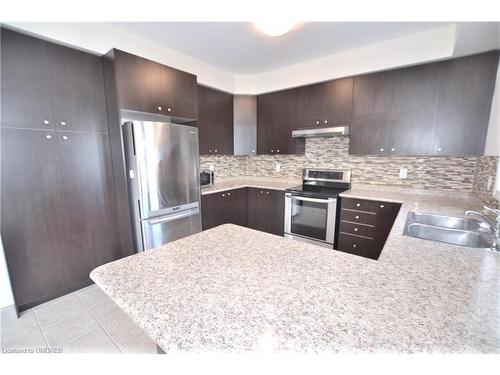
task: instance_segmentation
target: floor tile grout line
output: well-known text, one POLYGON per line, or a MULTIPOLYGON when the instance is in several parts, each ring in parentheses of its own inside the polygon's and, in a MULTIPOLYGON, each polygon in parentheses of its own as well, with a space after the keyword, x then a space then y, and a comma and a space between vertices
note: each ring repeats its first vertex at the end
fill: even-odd
POLYGON ((38 318, 38 317, 35 310, 32 310, 32 312, 34 316, 38 326, 42 334, 44 340, 48 348, 50 349, 52 347, 49 344, 49 343, 44 330, 43 330, 38 318))
POLYGON ((119 351, 120 353, 124 353, 123 352, 119 346, 115 341, 112 336, 106 329, 99 320, 94 314, 91 310, 87 304, 86 305, 77 293, 77 298, 79 299, 82 304, 86 309, 92 316, 105 333, 110 339, 115 346, 119 351))

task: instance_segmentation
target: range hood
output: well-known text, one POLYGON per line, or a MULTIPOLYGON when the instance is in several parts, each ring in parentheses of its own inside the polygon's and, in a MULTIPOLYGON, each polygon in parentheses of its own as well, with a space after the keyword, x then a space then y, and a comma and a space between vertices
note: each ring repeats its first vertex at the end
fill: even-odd
POLYGON ((292 138, 303 138, 324 137, 347 136, 350 132, 350 126, 337 126, 339 127, 317 128, 309 128, 297 129, 292 131, 292 138))

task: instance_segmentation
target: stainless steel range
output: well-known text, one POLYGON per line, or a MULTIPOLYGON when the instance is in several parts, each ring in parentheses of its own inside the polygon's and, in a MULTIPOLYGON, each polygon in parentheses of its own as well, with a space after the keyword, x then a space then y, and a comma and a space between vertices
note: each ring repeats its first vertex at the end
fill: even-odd
POLYGON ((319 169, 303 169, 303 184, 293 188, 287 189, 285 196, 285 237, 294 239, 326 247, 333 249, 336 237, 338 208, 337 201, 339 193, 350 189, 351 174, 350 171, 319 169))

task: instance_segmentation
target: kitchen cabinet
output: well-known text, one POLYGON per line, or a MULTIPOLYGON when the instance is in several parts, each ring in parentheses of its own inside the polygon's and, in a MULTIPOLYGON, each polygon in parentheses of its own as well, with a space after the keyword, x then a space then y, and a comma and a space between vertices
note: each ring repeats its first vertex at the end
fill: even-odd
POLYGON ((216 226, 228 223, 234 224, 242 226, 246 226, 247 222, 247 194, 248 192, 246 188, 243 188, 202 195, 201 201, 202 211, 202 226, 203 230, 206 230, 216 226))
POLYGON ((498 51, 487 53, 435 63, 421 65, 384 72, 354 77, 353 112, 350 140, 350 154, 408 155, 481 155, 484 150, 498 63, 498 51))
POLYGON ((253 95, 235 95, 233 98, 233 112, 234 150, 234 155, 255 155, 257 151, 257 97, 253 95))
POLYGON ((285 196, 283 191, 279 190, 252 188, 248 188, 248 227, 254 229, 282 236, 284 232, 284 214, 285 196))
POLYGON ((112 53, 115 65, 116 88, 119 107, 123 109, 162 114, 181 118, 196 119, 198 111, 196 89, 196 76, 161 64, 156 62, 115 49, 112 53))
POLYGON ((455 59, 439 63, 441 67, 435 130, 433 146, 433 153, 447 155, 482 155, 484 150, 498 65, 498 50, 487 53, 455 59))
POLYGON ((200 154, 213 155, 232 155, 234 150, 233 127, 233 95, 217 90, 202 86, 198 86, 198 106, 199 110, 198 117, 199 136, 200 154))
POLYGON ((90 283, 88 275, 92 269, 122 256, 120 242, 114 222, 115 213, 113 184, 108 135, 104 133, 43 131, 36 130, 3 128, 1 132, 1 142, 2 163, 1 170, 1 230, 4 249, 16 303, 20 311, 90 283))
POLYGON ((50 130, 54 129, 76 131, 107 132, 107 116, 104 90, 102 61, 100 57, 48 42, 2 28, 2 127, 12 127, 50 130))
POLYGON ((1 228, 3 244, 16 304, 20 311, 89 284, 89 272, 97 266, 130 254, 132 248, 124 247, 117 229, 116 195, 111 156, 102 59, 97 56, 2 29, 2 68, 1 72, 2 92, 1 164, 1 228))
POLYGON ((341 198, 340 207, 340 216, 338 240, 336 249, 342 251, 372 259, 378 259, 399 211, 401 205, 397 203, 367 200, 348 198, 341 198))
POLYGON ((359 76, 354 78, 353 99, 353 109, 349 153, 354 154, 380 154, 386 152, 386 141, 388 130, 388 125, 392 101, 394 75, 393 71, 384 72, 359 76))
POLYGON ((298 99, 297 120, 296 127, 326 127, 351 124, 352 118, 353 86, 353 78, 344 78, 301 87, 294 89, 297 93, 298 99))
POLYGON ((295 117, 297 113, 297 92, 292 90, 286 90, 257 96, 257 152, 261 154, 303 154, 305 151, 305 140, 298 138, 292 138, 292 131, 295 127, 296 121, 295 117))

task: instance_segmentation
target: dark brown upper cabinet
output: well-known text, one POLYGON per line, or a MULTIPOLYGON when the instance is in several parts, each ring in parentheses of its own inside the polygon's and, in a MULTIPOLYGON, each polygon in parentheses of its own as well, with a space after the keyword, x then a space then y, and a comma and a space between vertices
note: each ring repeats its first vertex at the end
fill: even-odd
POLYGON ((292 130, 297 127, 296 122, 298 99, 298 92, 294 90, 285 90, 257 96, 257 152, 260 154, 303 154, 305 149, 305 143, 303 139, 292 138, 292 130))
POLYGON ((24 35, 7 29, 1 29, 2 49, 2 126, 33 129, 104 132, 108 132, 102 61, 100 57, 24 35))
POLYGON ((198 119, 200 154, 213 155, 232 155, 234 150, 233 127, 233 95, 217 90, 202 86, 198 86, 198 119))
POLYGON ((410 155, 483 155, 498 64, 498 51, 481 54, 442 62, 421 65, 384 72, 354 77, 353 117, 350 140, 350 154, 410 155))
POLYGON ((353 86, 353 78, 345 78, 302 87, 296 88, 298 98, 297 119, 297 123, 298 127, 315 127, 319 126, 324 127, 339 125, 351 124, 352 118, 353 86))
POLYGON ((438 96, 438 103, 433 148, 433 154, 454 155, 482 155, 484 150, 498 65, 498 50, 487 53, 451 60, 441 63, 440 82, 438 96))
POLYGON ((350 154, 377 154, 384 153, 388 129, 388 124, 391 110, 394 76, 393 71, 384 72, 359 76, 354 78, 353 105, 353 109, 350 139, 350 154))
POLYGON ((151 113, 156 113, 190 119, 197 119, 196 76, 161 64, 147 59, 118 50, 114 50, 115 71, 116 85, 119 107, 125 109, 151 113))

